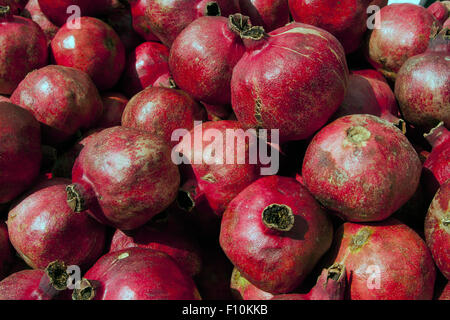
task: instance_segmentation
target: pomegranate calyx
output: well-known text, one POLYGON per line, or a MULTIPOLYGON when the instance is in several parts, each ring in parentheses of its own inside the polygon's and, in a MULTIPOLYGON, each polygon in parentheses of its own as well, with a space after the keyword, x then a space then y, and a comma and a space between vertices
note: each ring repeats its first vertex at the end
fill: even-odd
POLYGON ((344 265, 337 263, 336 263, 327 269, 328 274, 327 277, 327 281, 330 279, 334 281, 338 281, 342 276, 344 273, 345 268, 344 265))
POLYGON ((67 268, 64 262, 60 261, 57 260, 50 263, 45 270, 45 271, 48 276, 50 280, 50 282, 56 290, 61 291, 66 290, 67 288, 67 282, 69 277, 67 273, 67 268))
POLYGON ((88 280, 84 278, 83 278, 80 283, 80 288, 78 289, 74 289, 72 295, 72 299, 75 300, 92 300, 95 296, 95 290, 93 284, 88 280))
POLYGON ((212 2, 208 2, 205 7, 205 16, 221 16, 221 12, 219 4, 215 1, 210 1, 212 2))
POLYGON ((228 19, 229 19, 228 26, 232 31, 240 35, 247 30, 251 28, 251 23, 248 16, 245 16, 239 13, 231 15, 230 15, 228 19))
POLYGON ((180 208, 187 212, 191 212, 194 208, 195 206, 195 202, 190 191, 182 190, 180 188, 177 198, 177 203, 180 208))
POLYGON ((295 218, 290 207, 286 205, 275 204, 271 204, 264 209, 262 213, 262 220, 266 227, 280 231, 287 232, 293 228, 294 224, 295 218))
POLYGON ((71 209, 75 212, 81 212, 87 210, 87 205, 82 193, 79 189, 77 184, 73 184, 66 187, 67 195, 67 203, 71 209))

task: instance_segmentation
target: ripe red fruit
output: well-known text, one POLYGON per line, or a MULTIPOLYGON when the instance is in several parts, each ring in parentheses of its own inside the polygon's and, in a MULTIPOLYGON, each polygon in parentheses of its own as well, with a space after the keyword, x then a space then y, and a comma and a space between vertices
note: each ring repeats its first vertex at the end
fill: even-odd
POLYGON ((13 263, 14 258, 14 254, 11 246, 9 240, 7 226, 2 220, 0 223, 0 280, 6 276, 10 269, 13 263))
POLYGON ((59 29, 59 27, 52 23, 45 15, 40 8, 39 4, 39 0, 30 0, 27 4, 22 14, 23 16, 32 20, 38 24, 44 32, 46 36, 47 41, 49 44, 56 34, 59 29))
POLYGON ((180 175, 177 167, 171 160, 170 150, 162 139, 152 134, 124 127, 113 127, 100 132, 87 142, 76 161, 72 173, 72 180, 74 184, 68 187, 68 203, 75 212, 79 212, 89 209, 91 215, 103 223, 111 225, 122 230, 130 230, 138 228, 147 222, 154 216, 164 210, 175 200, 180 182, 180 175))
POLYGON ((450 283, 449 281, 440 295, 438 299, 439 300, 450 300, 450 283))
POLYGON ((39 173, 42 155, 41 150, 40 128, 39 124, 30 112, 18 106, 8 102, 0 102, 0 204, 9 202, 30 186, 39 173))
POLYGON ((175 39, 188 25, 199 17, 208 16, 222 16, 227 17, 232 14, 239 12, 238 0, 176 0, 172 1, 149 1, 146 8, 145 14, 150 30, 160 39, 162 43, 170 48, 175 39))
POLYGON ((375 70, 371 69, 364 69, 362 70, 352 70, 351 73, 363 76, 369 79, 372 79, 388 83, 385 77, 379 72, 375 70))
POLYGON ((349 115, 341 118, 333 122, 321 130, 313 139, 306 152, 302 170, 302 175, 306 186, 313 195, 326 207, 334 211, 345 220, 357 222, 380 221, 387 218, 410 199, 418 187, 421 170, 421 163, 416 152, 410 143, 400 130, 390 123, 372 115, 349 115))
POLYGON ((274 296, 271 300, 344 300, 345 296, 346 284, 346 274, 345 267, 342 265, 336 264, 327 269, 324 269, 319 277, 315 286, 308 293, 304 294, 290 294, 278 295, 274 296))
POLYGON ((380 223, 363 224, 345 223, 337 230, 335 237, 336 241, 330 256, 331 263, 339 263, 345 265, 347 271, 348 297, 352 300, 421 300, 432 299, 436 274, 433 260, 425 243, 412 229, 394 219, 390 219, 380 223))
POLYGON ((9 6, 12 13, 12 14, 16 15, 20 14, 25 7, 28 1, 29 0, 0 0, 0 6, 9 6))
POLYGON ((263 291, 251 283, 242 276, 237 268, 234 268, 232 273, 230 285, 234 299, 239 300, 269 300, 274 297, 271 293, 263 291))
POLYGON ((251 21, 253 25, 261 26, 268 32, 283 26, 290 22, 289 9, 287 0, 239 0, 240 12, 245 15, 250 17, 250 21, 251 21))
POLYGON ((33 268, 44 268, 51 262, 57 260, 63 261, 68 265, 78 265, 82 268, 89 267, 101 255, 105 242, 105 228, 94 220, 86 213, 74 213, 66 203, 66 185, 59 184, 42 189, 28 196, 11 210, 8 215, 8 230, 11 243, 27 264, 33 268))
POLYGON ((367 8, 371 0, 346 0, 338 2, 334 0, 315 0, 311 1, 303 0, 289 0, 289 7, 292 15, 295 21, 316 26, 325 30, 331 33, 340 41, 344 48, 346 53, 350 53, 356 50, 362 42, 365 33, 367 29, 367 8))
POLYGON ((191 130, 194 126, 194 121, 200 121, 204 119, 204 110, 187 94, 180 90, 158 87, 149 87, 132 98, 125 108, 122 118, 122 126, 137 129, 157 135, 164 139, 167 145, 174 146, 179 142, 171 140, 173 132, 178 129, 182 129, 191 130))
POLYGON ((333 234, 331 223, 326 214, 308 191, 293 178, 270 176, 259 179, 249 186, 230 202, 222 218, 220 237, 220 244, 225 253, 242 275, 246 279, 262 290, 274 294, 288 293, 300 285, 331 245, 333 234))
POLYGON ((0 6, 0 94, 11 94, 26 75, 33 70, 47 65, 48 54, 47 43, 45 35, 38 25, 30 19, 12 15, 9 8, 0 6))
POLYGON ((80 290, 74 290, 73 297, 74 300, 199 300, 201 299, 193 280, 178 266, 174 260, 164 253, 149 249, 137 248, 131 248, 114 252, 107 254, 98 260, 94 266, 86 273, 80 290))
POLYGON ((119 93, 111 92, 102 94, 103 110, 102 114, 95 127, 101 128, 105 128, 117 126, 121 125, 121 120, 123 112, 129 100, 123 95, 119 93))
POLYGON ((176 84, 198 101, 203 101, 208 104, 219 105, 229 104, 231 100, 230 85, 233 69, 246 50, 239 34, 249 28, 248 17, 236 14, 228 18, 222 17, 202 17, 194 21, 182 31, 173 43, 170 53, 169 62, 170 71, 176 84))
POLYGON ((149 5, 154 0, 129 0, 130 5, 131 9, 132 18, 132 22, 134 30, 143 38, 147 41, 160 41, 152 32, 150 28, 150 23, 148 18, 146 15, 146 10, 149 5))
POLYGON ((125 66, 125 49, 117 33, 108 25, 104 22, 98 19, 89 17, 83 17, 79 19, 80 28, 74 28, 68 24, 61 27, 51 43, 52 52, 56 64, 75 68, 86 72, 92 79, 100 91, 110 89, 116 84, 120 77, 125 66))
POLYGON ((165 46, 156 42, 145 42, 134 49, 134 51, 129 54, 125 70, 122 76, 120 86, 129 97, 131 97, 150 86, 161 86, 170 87, 169 78, 170 78, 170 74, 168 62, 169 56, 169 49, 165 46))
POLYGON ((329 33, 321 29, 309 25, 297 23, 292 23, 272 32, 268 36, 260 27, 253 27, 243 35, 246 43, 247 51, 235 67, 233 73, 231 84, 232 105, 238 120, 246 127, 274 129, 280 129, 280 141, 285 141, 306 139, 326 123, 342 102, 346 93, 348 78, 348 71, 344 51, 340 43, 329 33))
POLYGON ((49 144, 56 144, 66 140, 74 134, 78 129, 87 129, 94 125, 102 111, 102 101, 97 89, 92 81, 87 74, 76 69, 62 66, 50 65, 34 71, 28 74, 11 96, 11 101, 30 111, 42 125, 43 141, 49 144))
POLYGON ((408 58, 425 52, 428 46, 429 39, 436 34, 439 28, 439 23, 430 12, 425 9, 424 7, 408 3, 400 3, 398 4, 392 4, 383 8, 379 11, 380 17, 380 27, 372 30, 368 40, 367 49, 368 60, 375 68, 388 78, 394 80, 401 67, 408 58))
POLYGON ((446 180, 448 181, 442 185, 433 200, 426 216, 425 223, 425 234, 426 242, 432 253, 435 263, 444 276, 450 281, 450 180, 446 180))
POLYGON ((449 15, 449 10, 450 6, 446 5, 444 2, 450 3, 449 1, 437 1, 433 3, 426 9, 442 24, 445 22, 449 15))

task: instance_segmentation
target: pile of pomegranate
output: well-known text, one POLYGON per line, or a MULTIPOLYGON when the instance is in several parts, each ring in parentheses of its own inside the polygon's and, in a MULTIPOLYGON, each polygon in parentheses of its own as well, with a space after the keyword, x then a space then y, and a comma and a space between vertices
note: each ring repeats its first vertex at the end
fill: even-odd
POLYGON ((427 7, 406 2, 392 4, 382 0, 126 0, 0 0, 0 300, 450 300, 450 1, 437 1, 427 7))

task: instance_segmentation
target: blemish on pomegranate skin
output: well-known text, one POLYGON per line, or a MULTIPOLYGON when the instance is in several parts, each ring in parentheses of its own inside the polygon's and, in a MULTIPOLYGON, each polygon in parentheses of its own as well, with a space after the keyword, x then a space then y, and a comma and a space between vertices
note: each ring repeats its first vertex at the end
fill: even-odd
POLYGON ((357 234, 352 237, 351 241, 350 250, 353 252, 360 250, 368 241, 373 231, 368 228, 364 228, 360 230, 359 230, 357 234))
POLYGON ((126 258, 129 257, 129 253, 127 252, 120 254, 117 258, 117 260, 121 260, 126 258))

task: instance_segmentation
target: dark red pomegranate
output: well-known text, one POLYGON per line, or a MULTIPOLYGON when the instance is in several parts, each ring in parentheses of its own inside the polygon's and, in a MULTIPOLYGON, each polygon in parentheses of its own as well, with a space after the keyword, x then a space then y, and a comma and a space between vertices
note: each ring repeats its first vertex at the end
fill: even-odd
POLYGON ((10 240, 15 249, 28 265, 34 268, 44 268, 51 262, 57 260, 63 261, 68 265, 78 265, 85 268, 93 264, 101 254, 105 244, 105 228, 94 220, 86 213, 74 213, 67 204, 66 197, 66 185, 59 184, 42 189, 30 195, 13 208, 8 215, 8 229, 10 240))
POLYGON ((337 231, 335 237, 335 243, 330 256, 331 263, 339 263, 345 265, 347 271, 348 291, 348 298, 352 300, 432 300, 436 273, 432 257, 424 241, 410 228, 394 219, 390 219, 383 222, 366 224, 344 223, 337 231))
POLYGON ((121 120, 123 112, 129 100, 125 96, 120 93, 113 92, 109 92, 102 94, 103 110, 102 114, 100 118, 96 124, 96 127, 101 128, 107 128, 121 125, 121 120))
POLYGON ((438 299, 439 300, 450 300, 450 283, 449 281, 440 295, 438 299))
POLYGON ((84 275, 85 280, 82 281, 82 289, 73 291, 73 300, 201 300, 200 296, 194 283, 190 277, 178 266, 174 260, 164 253, 149 249, 139 248, 131 248, 114 252, 107 254, 98 260, 94 266, 84 275))
POLYGON ((449 1, 437 1, 433 3, 426 9, 442 24, 445 22, 449 15, 449 10, 450 8, 449 1), (446 3, 448 4, 446 6, 445 2, 446 3))
POLYGON ((319 277, 315 286, 308 293, 304 294, 290 294, 278 295, 274 296, 271 300, 344 300, 345 296, 346 284, 346 278, 347 278, 345 269, 344 265, 336 264, 327 269, 324 269, 319 277))
POLYGON ((421 6, 408 3, 399 3, 386 6, 380 10, 380 27, 372 30, 368 38, 367 51, 368 59, 371 64, 386 77, 394 80, 402 66, 408 58, 423 53, 427 48, 430 37, 436 35, 439 29, 439 23, 429 11, 421 6))
POLYGON ((275 296, 270 293, 263 291, 251 283, 242 276, 237 268, 234 268, 232 273, 230 285, 234 299, 239 300, 270 300, 275 296))
POLYGON ((351 73, 363 76, 369 79, 371 79, 378 80, 383 82, 388 83, 385 77, 379 72, 375 70, 371 69, 364 69, 362 70, 352 70, 351 73))
POLYGON ((51 45, 53 56, 56 64, 75 68, 86 72, 92 79, 100 91, 112 88, 120 78, 125 66, 125 49, 117 33, 111 27, 101 20, 89 17, 82 17, 80 20, 80 28, 75 29, 68 24, 63 25, 53 39, 51 45))
POLYGON ((441 187, 434 198, 428 211, 425 221, 425 232, 426 242, 432 253, 435 263, 444 276, 450 281, 450 180, 447 180, 441 187))
POLYGON ((48 44, 53 39, 59 29, 59 27, 52 23, 45 15, 40 8, 39 4, 39 0, 30 0, 27 4, 22 14, 23 16, 28 18, 32 20, 38 24, 44 32, 46 36, 48 44))
POLYGON ((262 290, 274 294, 287 293, 298 287, 315 266, 321 257, 331 246, 333 229, 331 223, 326 214, 305 187, 292 178, 272 176, 259 179, 245 189, 230 202, 222 218, 220 237, 220 243, 225 253, 239 271, 243 277, 262 290))
POLYGON ((42 156, 41 149, 40 128, 39 124, 30 112, 18 106, 8 102, 0 102, 0 204, 6 203, 14 199, 22 192, 31 185, 39 173, 42 156))
POLYGON ((48 54, 47 43, 45 35, 38 25, 31 20, 26 18, 12 15, 9 7, 0 6, 0 94, 5 94, 10 95, 29 72, 47 65, 48 54))
POLYGON ((0 0, 0 6, 5 6, 3 7, 9 6, 11 11, 14 15, 17 15, 21 13, 27 4, 28 0, 0 0))
POLYGON ((387 218, 409 200, 417 189, 419 183, 421 170, 421 163, 415 150, 401 131, 390 123, 375 116, 369 115, 350 115, 338 119, 321 130, 314 138, 307 149, 303 164, 302 175, 306 186, 313 195, 326 207, 334 211, 345 220, 357 222, 380 221, 387 218))
POLYGON ((43 141, 49 144, 56 144, 66 140, 80 129, 87 129, 94 125, 101 114, 102 110, 102 101, 97 89, 92 81, 87 74, 77 69, 61 66, 50 65, 34 71, 28 74, 11 96, 11 101, 30 111, 43 126, 43 141))
POLYGON ((149 5, 153 0, 128 0, 131 8, 132 20, 133 27, 136 32, 143 38, 147 41, 160 41, 152 32, 150 27, 150 23, 149 19, 146 14, 146 10, 149 5))
POLYGON ((67 188, 68 203, 74 212, 81 212, 89 209, 89 213, 99 221, 122 230, 130 230, 138 228, 147 222, 154 216, 164 210, 175 200, 180 182, 180 175, 177 167, 171 160, 170 150, 164 141, 155 135, 129 128, 121 127, 113 127, 100 132, 87 142, 76 161, 72 173, 72 180, 74 184, 67 188))
POLYGON ((287 0, 239 0, 240 12, 245 15, 250 17, 250 19, 253 25, 261 26, 268 32, 283 26, 290 22, 288 2, 287 0))
POLYGON ((14 261, 14 254, 11 246, 9 240, 8 232, 6 224, 2 220, 0 223, 0 280, 4 278, 9 272, 14 261))
POLYGON ((203 101, 208 104, 219 105, 225 105, 231 103, 230 85, 233 69, 246 50, 239 34, 249 28, 248 17, 236 14, 228 18, 222 17, 202 17, 196 20, 184 29, 174 41, 170 51, 169 64, 171 73, 176 84, 198 101, 203 101))
POLYGON ((165 46, 156 42, 145 42, 138 46, 129 54, 125 70, 122 76, 120 86, 129 97, 132 97, 149 86, 161 86, 170 87, 169 78, 170 78, 170 74, 168 62, 169 56, 169 49, 165 46))
POLYGON ((199 104, 194 101, 190 96, 181 90, 158 87, 149 87, 132 98, 125 108, 122 118, 122 126, 136 129, 144 131, 160 136, 169 146, 175 146, 179 141, 171 141, 173 132, 178 129, 184 129, 190 131, 194 126, 194 121, 202 121, 205 117, 204 111, 199 104))
POLYGON ((329 33, 313 26, 299 23, 292 23, 272 32, 268 35, 259 27, 253 27, 242 35, 247 47, 247 51, 234 69, 231 84, 232 105, 238 120, 246 127, 274 129, 280 129, 280 141, 285 141, 306 139, 327 122, 342 102, 346 93, 348 78, 348 71, 344 51, 340 43, 329 33))

